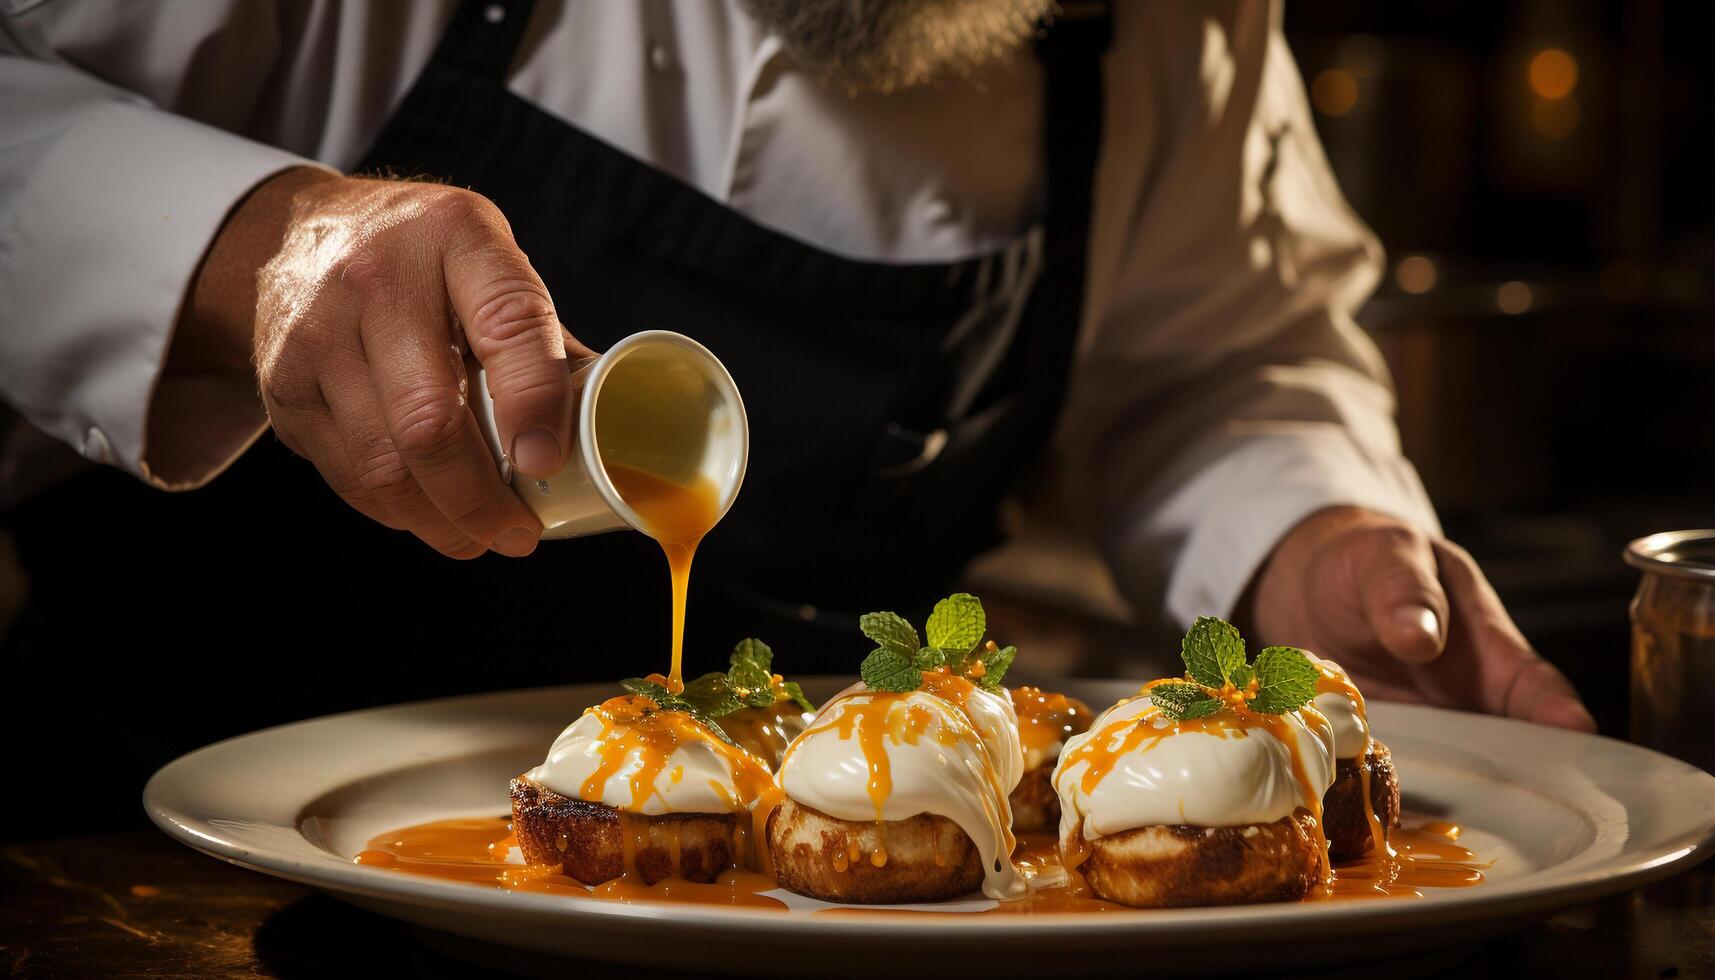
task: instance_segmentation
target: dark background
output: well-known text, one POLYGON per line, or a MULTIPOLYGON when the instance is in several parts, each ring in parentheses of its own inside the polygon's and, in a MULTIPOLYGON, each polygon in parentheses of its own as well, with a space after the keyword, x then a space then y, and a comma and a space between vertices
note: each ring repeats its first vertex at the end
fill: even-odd
POLYGON ((1285 26, 1310 92, 1320 135, 1348 198, 1389 249, 1389 276, 1359 317, 1383 349, 1395 374, 1403 440, 1452 536, 1477 556, 1527 636, 1574 678, 1607 733, 1625 735, 1629 598, 1637 577, 1618 557, 1627 540, 1664 528, 1715 527, 1715 445, 1709 389, 1715 378, 1715 190, 1706 149, 1715 110, 1707 51, 1715 30, 1715 5, 1639 1, 1541 0, 1527 3, 1378 4, 1326 2, 1287 4, 1285 26))
MULTIPOLYGON (((1287 4, 1285 27, 1310 91, 1320 135, 1350 201, 1389 249, 1386 280, 1359 316, 1386 354, 1397 381, 1402 436, 1452 536, 1475 553, 1528 637, 1576 681, 1606 733, 1625 735, 1629 599, 1637 577, 1618 557, 1627 540, 1656 530, 1715 525, 1715 462, 1705 390, 1715 378, 1715 198, 1705 153, 1715 88, 1704 66, 1715 29, 1715 4, 1577 0, 1407 5, 1328 0, 1287 4)), ((84 650, 79 663, 51 663, 51 684, 19 658, 16 627, 0 667, 0 713, 32 721, 4 726, 10 785, 63 785, 66 807, 5 809, 0 837, 78 832, 142 820, 135 786, 92 765, 106 753, 124 751, 141 774, 207 739, 303 715, 274 684, 283 670, 313 674, 335 688, 344 670, 336 636, 287 665, 252 657, 241 634, 215 663, 230 679, 230 693, 185 720, 183 738, 143 736, 159 726, 150 689, 193 669, 175 658, 176 643, 197 633, 199 597, 169 594, 175 561, 227 561, 236 594, 251 597, 255 630, 270 628, 266 553, 275 548, 337 548, 337 533, 324 540, 241 539, 176 548, 171 527, 157 528, 159 588, 106 570, 100 521, 125 522, 124 509, 100 509, 106 490, 131 478, 111 472, 80 476, 66 492, 88 495, 90 526, 30 532, 87 562, 83 617, 132 615, 100 597, 140 591, 167 606, 166 629, 141 630, 123 649, 84 650), (78 700, 79 677, 135 677, 135 699, 119 709, 78 700), (68 769, 49 750, 68 731, 92 732, 81 766, 68 769)), ((1049 550, 1040 560, 1064 584, 1060 593, 1016 594, 985 588, 979 566, 973 588, 1018 612, 1016 639, 1042 670, 1082 673, 1149 669, 1100 651, 1146 648, 1092 596, 1101 585, 1088 557, 1049 550)), ((254 458, 201 494, 237 494, 244 478, 288 481, 294 493, 325 494, 308 465, 254 458)), ((14 626, 30 590, 8 534, 0 531, 0 631, 14 626)), ((506 686, 505 650, 471 646, 480 676, 440 679, 474 689, 506 686)), ((509 596, 488 595, 476 615, 505 618, 509 596)), ((418 640, 402 637, 397 655, 405 676, 418 640)), ((400 681, 397 699, 442 692, 400 681)), ((451 574, 425 551, 422 574, 451 574)), ((4 515, 16 531, 29 508, 4 515)), ((196 493, 174 506, 199 507, 196 493)))

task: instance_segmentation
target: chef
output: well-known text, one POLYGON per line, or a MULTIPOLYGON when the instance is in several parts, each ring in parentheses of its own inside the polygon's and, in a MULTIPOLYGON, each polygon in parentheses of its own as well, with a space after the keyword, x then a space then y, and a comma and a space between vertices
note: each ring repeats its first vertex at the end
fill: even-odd
POLYGON ((525 475, 555 472, 571 450, 569 361, 639 329, 667 327, 698 337, 728 365, 748 403, 754 441, 745 492, 698 558, 690 619, 693 670, 745 634, 764 635, 799 669, 849 669, 852 615, 870 607, 921 612, 997 534, 996 505, 1030 481, 1071 502, 1142 618, 1183 622, 1203 612, 1233 616, 1259 641, 1300 644, 1347 664, 1367 690, 1589 730, 1593 723, 1563 676, 1531 650, 1468 555, 1446 539, 1397 438, 1385 365, 1350 315, 1376 283, 1381 251, 1339 194, 1317 139, 1271 2, 1102 3, 1038 0, 437 0, 408 4, 315 0, 6 0, 0 42, 0 396, 11 409, 3 491, 33 590, 7 669, 43 695, 154 701, 175 686, 197 710, 151 729, 232 728, 333 706, 510 683, 633 674, 662 660, 666 578, 658 550, 633 535, 538 547, 539 523, 501 481, 469 411, 463 356, 485 365, 504 446, 525 475), (107 469, 66 478, 70 451, 107 469))

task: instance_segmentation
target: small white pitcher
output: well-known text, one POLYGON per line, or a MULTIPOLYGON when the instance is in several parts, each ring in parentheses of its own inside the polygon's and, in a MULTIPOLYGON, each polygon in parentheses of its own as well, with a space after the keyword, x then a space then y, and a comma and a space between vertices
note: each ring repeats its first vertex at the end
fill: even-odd
POLYGON ((470 366, 470 388, 475 415, 499 466, 501 476, 543 523, 542 539, 577 537, 629 527, 645 531, 642 520, 618 494, 605 466, 619 463, 685 486, 703 475, 719 490, 719 516, 724 516, 739 492, 748 462, 748 419, 738 390, 726 368, 711 352, 693 339, 671 331, 651 330, 627 336, 600 356, 571 363, 577 396, 572 453, 565 468, 543 480, 515 472, 500 443, 484 372, 473 361, 470 366))

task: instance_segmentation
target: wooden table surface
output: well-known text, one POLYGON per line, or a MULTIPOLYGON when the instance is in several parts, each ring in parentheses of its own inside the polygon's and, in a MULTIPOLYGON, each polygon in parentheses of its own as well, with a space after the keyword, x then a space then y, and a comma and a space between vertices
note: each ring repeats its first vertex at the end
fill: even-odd
MULTIPOLYGON (((342 903, 304 887, 244 870, 195 853, 152 830, 13 844, 0 849, 0 973, 14 977, 314 977, 363 974, 374 977, 502 976, 543 970, 541 960, 526 964, 510 951, 490 948, 487 970, 435 950, 447 940, 342 903)), ((1494 976, 1715 977, 1715 865, 1706 865, 1666 882, 1569 910, 1543 925, 1409 969, 1390 963, 1389 978, 1407 975, 1494 976)), ((565 977, 638 976, 640 972, 558 960, 551 971, 565 977)))

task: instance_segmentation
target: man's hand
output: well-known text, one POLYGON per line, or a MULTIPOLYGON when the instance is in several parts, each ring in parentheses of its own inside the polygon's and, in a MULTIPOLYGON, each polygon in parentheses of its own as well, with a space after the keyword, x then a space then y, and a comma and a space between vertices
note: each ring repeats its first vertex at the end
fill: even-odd
POLYGON ((205 368, 253 363, 262 399, 278 438, 314 463, 327 483, 354 508, 389 527, 408 530, 444 554, 467 559, 490 549, 516 557, 534 550, 541 524, 502 481, 469 407, 463 357, 467 348, 485 368, 502 441, 520 472, 544 478, 565 465, 571 444, 572 385, 566 357, 592 354, 562 327, 545 287, 515 243, 501 212, 480 195, 442 185, 352 178, 301 168, 265 181, 236 209, 210 248, 176 335, 169 362, 205 368))
POLYGON ((1427 535, 1397 520, 1358 508, 1336 507, 1311 515, 1283 537, 1241 604, 1240 615, 1262 643, 1296 645, 1341 663, 1365 692, 1376 697, 1482 710, 1561 727, 1593 732, 1595 723, 1564 676, 1530 648, 1469 554, 1451 542, 1427 535))

